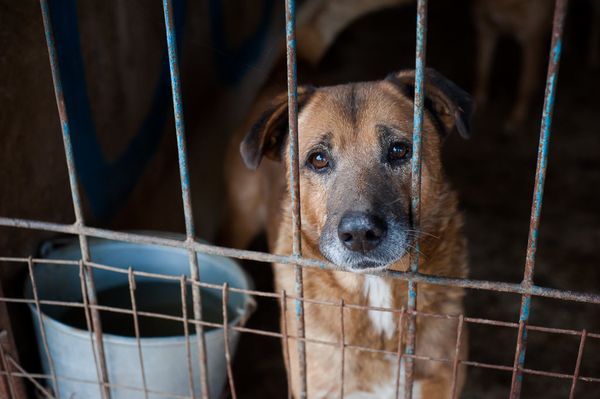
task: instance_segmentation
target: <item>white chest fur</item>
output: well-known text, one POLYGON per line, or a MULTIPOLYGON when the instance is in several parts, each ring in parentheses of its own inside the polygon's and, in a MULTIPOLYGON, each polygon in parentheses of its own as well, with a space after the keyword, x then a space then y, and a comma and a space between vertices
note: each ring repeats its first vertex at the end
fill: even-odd
MULTIPOLYGON (((395 358, 391 358, 388 360, 390 363, 390 368, 392 371, 389 381, 382 384, 373 386, 370 391, 358 391, 352 392, 345 396, 346 399, 393 399, 397 398, 396 393, 396 384, 397 362, 395 358)), ((399 389, 399 397, 404 397, 404 384, 405 376, 404 361, 401 361, 401 366, 399 380, 400 384, 399 389)), ((416 380, 413 384, 413 399, 422 399, 421 383, 416 380)))
MULTIPOLYGON (((363 291, 368 301, 369 306, 373 307, 392 308, 392 294, 390 284, 380 277, 372 276, 365 276, 363 291)), ((384 335, 388 339, 392 337, 396 326, 394 324, 392 312, 373 310, 369 310, 369 317, 372 323, 374 330, 379 333, 384 335)))

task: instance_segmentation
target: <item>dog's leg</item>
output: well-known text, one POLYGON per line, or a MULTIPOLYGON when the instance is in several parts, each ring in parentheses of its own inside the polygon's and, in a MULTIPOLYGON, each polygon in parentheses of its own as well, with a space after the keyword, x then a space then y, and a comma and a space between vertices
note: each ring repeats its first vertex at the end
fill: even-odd
POLYGON ((484 106, 487 102, 489 94, 489 85, 494 53, 498 38, 498 34, 493 27, 490 26, 480 17, 476 20, 478 33, 477 42, 477 72, 475 94, 475 101, 478 106, 484 106))
POLYGON ((505 127, 507 131, 513 131, 523 125, 525 121, 537 86, 540 80, 541 49, 544 42, 544 35, 536 33, 524 38, 519 39, 522 51, 522 59, 517 98, 512 110, 508 121, 505 127))

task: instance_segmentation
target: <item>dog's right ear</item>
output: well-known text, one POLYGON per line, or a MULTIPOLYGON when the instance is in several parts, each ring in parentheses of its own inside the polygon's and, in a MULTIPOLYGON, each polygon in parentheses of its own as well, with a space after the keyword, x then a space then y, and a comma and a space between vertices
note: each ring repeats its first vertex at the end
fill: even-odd
MULTIPOLYGON (((244 162, 247 167, 252 170, 257 169, 263 156, 267 157, 274 160, 280 160, 282 147, 289 130, 288 115, 288 98, 286 92, 274 98, 270 106, 259 118, 250 129, 241 143, 240 148, 240 152, 244 162)), ((306 103, 315 90, 313 86, 303 86, 298 88, 298 107, 299 111, 306 103)))

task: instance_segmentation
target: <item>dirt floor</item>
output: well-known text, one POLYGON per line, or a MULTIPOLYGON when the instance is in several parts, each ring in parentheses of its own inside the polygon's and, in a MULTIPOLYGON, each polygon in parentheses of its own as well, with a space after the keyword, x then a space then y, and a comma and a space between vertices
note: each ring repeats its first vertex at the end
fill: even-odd
MULTIPOLYGON (((540 70, 539 95, 522 130, 510 136, 503 133, 502 127, 514 95, 519 63, 519 51, 515 44, 506 39, 499 48, 493 75, 492 100, 488 107, 477 111, 473 139, 464 142, 457 136, 449 138, 445 152, 447 173, 460 194, 462 207, 466 215, 466 233, 469 239, 472 278, 519 283, 522 279, 536 160, 545 70, 540 70)), ((600 126, 598 119, 600 100, 593 94, 600 89, 600 72, 586 67, 586 51, 590 12, 584 2, 574 3, 566 26, 565 51, 558 86, 558 93, 535 276, 537 285, 596 293, 600 282, 600 214, 599 210, 600 196, 600 126)), ((381 78, 391 71, 414 66, 414 8, 406 7, 378 13, 356 22, 344 33, 319 67, 317 84, 381 78)), ((431 2, 427 63, 469 90, 473 84, 475 53, 474 31, 467 2, 459 1, 431 2)), ((282 398, 285 394, 285 376, 281 359, 280 344, 276 339, 244 335, 234 364, 239 397, 282 398)), ((527 368, 571 374, 574 369, 580 339, 530 331, 526 362, 527 368)), ((532 305, 531 319, 533 324, 560 328, 600 330, 600 307, 535 298, 532 305)), ((512 366, 516 336, 515 329, 484 326, 470 326, 470 360, 512 366)), ((466 302, 467 315, 511 322, 517 321, 520 297, 514 295, 469 291, 466 302)), ((470 368, 464 398, 507 398, 510 387, 511 372, 470 368)), ((526 375, 523 386, 523 398, 564 398, 569 396, 570 380, 526 375)), ((583 376, 600 377, 599 344, 591 338, 586 346, 581 372, 583 376)), ((279 311, 276 304, 261 301, 258 311, 249 324, 253 327, 277 329, 275 314, 279 311)), ((268 266, 253 264, 248 267, 259 289, 271 290, 271 278, 268 266)), ((578 398, 600 398, 600 384, 580 382, 576 392, 578 398)))

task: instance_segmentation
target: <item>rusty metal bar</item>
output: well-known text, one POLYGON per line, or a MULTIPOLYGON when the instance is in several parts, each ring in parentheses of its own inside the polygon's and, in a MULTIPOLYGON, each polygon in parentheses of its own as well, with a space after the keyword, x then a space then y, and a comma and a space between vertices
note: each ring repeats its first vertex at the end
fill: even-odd
MULTIPOLYGON (((568 0, 556 0, 555 5, 550 56, 549 59, 547 77, 538 151, 538 155, 529 231, 525 268, 522 285, 527 288, 533 287, 533 280, 539 228, 548 158, 548 153, 557 83, 562 46, 562 37, 567 8, 568 0)), ((521 370, 524 366, 527 342, 527 324, 529 319, 531 304, 531 295, 523 295, 521 303, 519 321, 521 325, 518 336, 516 348, 510 398, 515 399, 520 397, 522 381, 522 374, 521 370)))
POLYGON ((188 317, 187 305, 186 282, 186 275, 179 276, 181 294, 182 312, 182 320, 184 332, 186 351, 187 356, 188 376, 188 383, 189 387, 190 395, 193 399, 196 399, 195 392, 193 376, 193 368, 191 351, 190 342, 189 330, 188 317))
POLYGON ((7 332, 2 330, 0 333, 0 362, 2 366, 6 373, 6 383, 10 397, 12 399, 17 398, 15 386, 13 378, 14 378, 14 374, 12 373, 9 365, 7 359, 7 355, 5 352, 3 342, 5 336, 6 338, 7 332))
POLYGON ((290 365, 290 357, 288 340, 287 317, 287 295, 285 290, 282 290, 281 297, 281 319, 282 341, 282 347, 286 369, 287 387, 287 395, 288 399, 292 399, 292 383, 290 365))
POLYGON ((401 378, 403 355, 403 342, 404 331, 405 311, 404 307, 402 307, 398 323, 398 336, 397 359, 397 367, 395 383, 395 398, 398 399, 400 398, 400 390, 401 378))
MULTIPOLYGON (((31 377, 9 354, 4 353, 4 357, 7 361, 7 365, 9 363, 22 374, 24 375, 24 378, 28 380, 34 385, 37 390, 47 398, 51 399, 58 398, 58 396, 51 396, 53 395, 39 383, 36 379, 31 377)), ((15 374, 10 373, 12 374, 10 378, 15 374)))
POLYGON ((464 329, 463 325, 464 323, 464 316, 461 314, 459 317, 457 328, 457 339, 455 349, 455 354, 453 368, 452 385, 451 387, 452 399, 457 399, 457 390, 458 386, 457 382, 459 369, 460 363, 461 365, 460 353, 462 346, 462 336, 464 329))
MULTIPOLYGON (((286 28, 288 107, 289 135, 289 182, 292 213, 293 243, 292 254, 295 259, 302 256, 301 235, 301 215, 299 169, 298 152, 298 102, 297 79, 296 44, 296 0, 285 0, 286 28)), ((307 395, 306 347, 304 342, 299 340, 297 344, 299 367, 299 391, 300 399, 305 399, 307 395)), ((305 326, 304 305, 303 301, 296 301, 297 333, 299 337, 305 337, 305 326)), ((295 289, 297 297, 303 297, 303 273, 300 265, 295 265, 295 289)))
POLYGON ((38 293, 37 284, 33 269, 33 263, 30 256, 28 263, 28 270, 32 287, 33 298, 35 302, 36 314, 40 328, 40 333, 45 354, 47 358, 50 371, 52 378, 53 391, 57 397, 60 397, 60 393, 55 371, 55 367, 54 360, 50 352, 47 340, 45 322, 42 313, 40 301, 38 293))
POLYGON ((228 311, 227 307, 228 303, 229 293, 229 287, 228 283, 224 283, 222 291, 222 304, 223 324, 224 346, 226 362, 226 367, 227 375, 229 383, 230 392, 232 399, 237 399, 234 380, 233 371, 231 365, 232 361, 229 340, 228 311))
POLYGON ((580 369, 583 356, 584 348, 586 341, 587 335, 587 331, 584 329, 581 336, 577 359, 570 390, 569 399, 575 399, 576 384, 580 373, 580 369))
MULTIPOLYGON (((189 172, 187 158, 182 96, 181 91, 178 53, 174 21, 172 0, 163 0, 164 17, 171 81, 173 105, 175 121, 179 167, 187 241, 191 244, 194 240, 195 232, 193 217, 189 172)), ((210 394, 207 364, 206 343, 203 325, 195 325, 200 365, 200 373, 202 385, 202 399, 209 399, 210 394)), ((196 286, 192 286, 192 293, 194 316, 196 320, 202 320, 202 311, 201 290, 196 286)), ((190 274, 193 280, 200 280, 200 272, 196 252, 190 248, 189 252, 190 274)))
MULTIPOLYGON (((543 371, 524 368, 522 373, 552 378, 573 380, 574 375, 561 373, 543 371)), ((462 364, 466 366, 501 371, 512 371, 513 367, 470 361, 463 361, 462 364)), ((0 371, 0 375, 22 378, 51 379, 51 375, 44 374, 28 373, 24 371, 14 371, 8 372, 4 371, 0 371)), ((454 363, 451 359, 425 357, 426 356, 412 356, 416 359, 426 361, 442 362, 448 364, 454 363)), ((143 388, 117 384, 107 384, 111 388, 141 392, 143 388)), ((395 355, 396 352, 381 350, 369 350, 363 347, 347 346, 347 348, 375 353, 395 355)), ((175 398, 190 399, 189 396, 178 395, 159 391, 149 390, 149 393, 159 395, 167 396, 175 398)), ((59 380, 71 381, 80 383, 93 384, 97 384, 97 381, 63 377, 58 377, 59 380)), ((592 377, 579 376, 577 381, 600 384, 600 378, 592 377)), ((323 344, 330 344, 332 346, 337 346, 340 344, 336 342, 326 343, 323 344)), ((308 342, 313 342, 309 339, 308 342)), ((322 344, 322 342, 317 343, 322 344)))
POLYGON ((340 398, 344 399, 345 391, 345 386, 344 388, 345 380, 345 346, 346 348, 345 339, 344 314, 344 299, 341 299, 340 302, 340 346, 341 356, 340 385, 340 398))
MULTIPOLYGON (((216 246, 195 242, 182 241, 174 239, 114 231, 84 226, 78 227, 74 225, 42 222, 23 219, 0 217, 0 226, 25 228, 71 234, 85 233, 86 236, 133 243, 157 245, 191 250, 210 255, 224 256, 242 260, 251 260, 268 263, 295 264, 305 267, 310 267, 345 272, 339 266, 325 261, 308 258, 295 258, 291 256, 277 255, 255 251, 241 250, 216 246)), ((600 294, 588 293, 537 286, 525 287, 520 284, 462 278, 452 278, 408 272, 388 271, 381 272, 365 272, 369 275, 435 285, 501 292, 515 294, 536 296, 571 301, 596 304, 600 304, 600 294)), ((33 263, 47 263, 78 264, 74 260, 50 260, 33 258, 33 263)), ((0 257, 2 261, 27 263, 27 258, 0 257)), ((100 266, 95 263, 89 262, 89 266, 100 266)), ((142 272, 134 272, 141 275, 150 275, 142 272)), ((270 294, 276 296, 279 294, 270 294)))
POLYGON ((132 271, 132 267, 128 267, 128 282, 130 297, 134 326, 134 331, 135 335, 139 361, 142 384, 144 392, 144 397, 148 399, 148 390, 145 371, 143 357, 142 348, 140 338, 139 318, 138 315, 136 298, 135 294, 136 286, 135 277, 132 271))
MULTIPOLYGON (((415 94, 413 122, 411 173, 411 202, 412 228, 418 230, 420 224, 421 164, 422 131, 425 99, 425 73, 427 30, 427 0, 419 0, 417 6, 416 37, 415 94)), ((416 352, 416 316, 409 312, 407 334, 407 340, 405 350, 406 354, 413 356, 416 352)), ((412 394, 414 378, 414 360, 408 356, 405 361, 404 399, 412 399, 412 394)), ((416 310, 417 305, 417 284, 413 281, 408 281, 408 311, 416 310)), ((414 273, 418 272, 420 248, 419 238, 416 238, 411 254, 410 271, 414 273)))
MULTIPOLYGON (((84 309, 84 313, 86 320, 86 327, 89 333, 90 341, 91 343, 94 337, 93 335, 91 314, 93 310, 91 308, 89 302, 89 297, 87 291, 87 286, 85 280, 85 268, 82 260, 78 260, 79 270, 79 274, 83 305, 84 309)), ((96 370, 98 381, 98 386, 101 396, 103 391, 103 385, 101 385, 101 378, 100 369, 96 366, 96 370)), ((93 358, 96 365, 98 364, 98 356, 96 346, 91 344, 93 358)))
MULTIPOLYGON (((463 317, 465 323, 488 325, 508 328, 519 329, 519 323, 480 318, 463 317)), ((532 325, 528 325, 528 330, 546 333, 580 337, 583 333, 578 330, 554 328, 532 325)), ((368 311, 379 311, 399 314, 406 311, 402 309, 395 309, 344 303, 345 308, 368 311)), ((87 308, 88 310, 93 306, 83 303, 69 301, 39 300, 40 305, 87 308)), ((283 299, 280 295, 275 293, 229 287, 229 291, 233 292, 270 298, 283 299)), ((460 316, 420 311, 412 312, 420 317, 451 320, 459 320, 460 316)), ((286 299, 299 300, 310 304, 340 307, 337 302, 294 297, 286 295, 286 299)), ((147 312, 138 312, 138 315, 143 316, 154 317, 181 322, 195 323, 183 317, 179 317, 147 312)), ((31 299, 0 297, 0 302, 26 304, 35 305, 35 300, 31 299)), ((133 310, 105 306, 93 305, 99 310, 133 315, 133 310)), ((134 275, 172 280, 175 276, 132 271, 134 275)), ((187 281, 199 285, 200 287, 212 289, 222 289, 222 285, 187 281)), ((588 333, 587 338, 600 339, 600 333, 588 333)), ((123 272, 123 270, 106 266, 101 269, 111 271, 113 269, 123 272)), ((219 324, 211 323, 209 327, 215 327, 219 324)), ((186 284, 185 276, 182 283, 186 284)), ((183 277, 175 278, 181 281, 183 277)), ((284 335, 274 335, 280 338, 284 335)), ((288 337, 295 338, 293 335, 288 337)))
MULTIPOLYGON (((12 357, 8 357, 9 361, 20 371, 7 373, 5 372, 0 372, 0 375, 9 375, 12 377, 16 377, 29 379, 51 379, 50 375, 34 373, 28 373, 16 363, 12 357)), ((191 397, 160 391, 148 390, 148 393, 163 397, 181 399, 191 399, 191 397)), ((112 389, 125 390, 137 392, 142 392, 143 388, 125 385, 108 383, 107 387, 112 389)), ((58 377, 59 380, 88 384, 92 384, 96 385, 97 381, 65 377, 58 377)), ((57 399, 54 397, 50 396, 51 399, 57 399)))
MULTIPOLYGON (((59 66, 53 28, 47 0, 40 0, 40 4, 42 15, 47 46, 48 50, 55 95, 58 109, 67 164, 73 207, 76 219, 75 226, 84 226, 84 220, 76 169, 74 158, 69 119, 66 109, 62 85, 62 79, 59 66)), ((94 343, 98 352, 98 360, 97 367, 99 367, 102 386, 102 398, 110 399, 110 391, 105 385, 108 381, 108 376, 104 348, 101 320, 97 311, 93 310, 91 315, 95 339, 94 343)), ((88 287, 87 292, 91 304, 97 304, 97 299, 93 275, 93 271, 86 268, 85 273, 85 280, 88 287)), ((79 239, 82 259, 85 263, 91 260, 86 234, 79 233, 79 239)))

